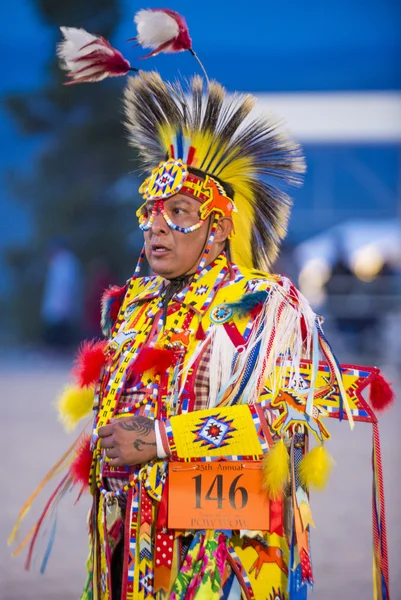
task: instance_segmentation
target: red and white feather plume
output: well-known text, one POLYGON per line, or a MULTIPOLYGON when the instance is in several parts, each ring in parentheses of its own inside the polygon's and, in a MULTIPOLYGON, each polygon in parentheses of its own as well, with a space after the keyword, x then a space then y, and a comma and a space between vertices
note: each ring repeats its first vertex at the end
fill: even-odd
POLYGON ((137 27, 138 35, 136 39, 141 47, 153 49, 150 53, 142 58, 147 58, 155 55, 161 52, 170 53, 179 52, 192 49, 192 42, 185 19, 178 13, 169 9, 144 9, 135 14, 134 21, 137 27))
MULTIPOLYGON (((60 60, 61 68, 67 71, 67 75, 70 79, 67 84, 71 84, 100 81, 108 77, 124 76, 130 71, 138 71, 130 65, 128 60, 103 37, 93 35, 81 28, 60 27, 64 39, 57 45, 57 53, 60 60)), ((187 50, 195 57, 208 81, 208 76, 200 60, 192 47, 192 42, 185 19, 178 12, 168 9, 144 9, 137 12, 134 18, 138 33, 137 37, 131 39, 136 41, 138 45, 152 50, 141 59, 152 57, 160 53, 174 53, 187 50)))
POLYGON ((70 84, 100 81, 108 77, 125 76, 132 69, 130 64, 119 51, 112 47, 108 41, 100 36, 95 36, 83 29, 64 27, 60 27, 64 40, 59 43, 57 49, 57 54, 60 59, 61 66, 64 70, 68 71, 67 76, 72 79, 66 84, 70 84))
POLYGON ((151 57, 161 53, 174 53, 187 50, 194 56, 201 68, 207 81, 208 77, 204 67, 192 46, 192 41, 185 18, 177 12, 170 9, 142 9, 136 13, 134 19, 138 33, 137 37, 132 39, 137 41, 139 45, 145 48, 150 48, 151 52, 142 57, 142 59, 151 57))

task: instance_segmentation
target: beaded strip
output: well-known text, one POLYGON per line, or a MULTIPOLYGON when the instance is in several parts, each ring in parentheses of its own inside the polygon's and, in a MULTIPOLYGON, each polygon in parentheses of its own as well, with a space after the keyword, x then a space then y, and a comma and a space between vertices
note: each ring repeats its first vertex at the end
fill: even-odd
POLYGON ((118 490, 112 491, 107 489, 103 487, 101 479, 102 467, 103 463, 102 452, 100 448, 96 448, 94 454, 94 459, 99 462, 100 468, 96 472, 95 478, 96 480, 96 485, 100 492, 110 504, 114 502, 118 497, 124 494, 134 487, 138 480, 138 474, 133 474, 130 479, 128 483, 122 488, 118 490))
POLYGON ((181 227, 173 223, 173 222, 169 217, 164 208, 164 200, 157 200, 153 205, 151 214, 149 218, 146 222, 140 218, 139 227, 142 231, 146 231, 150 230, 154 222, 156 215, 160 212, 164 219, 170 229, 186 234, 190 233, 198 229, 205 224, 206 220, 200 220, 195 224, 189 227, 181 227))
MULTIPOLYGON (((204 303, 200 309, 201 314, 205 312, 212 302, 219 287, 222 281, 228 272, 228 268, 227 264, 225 264, 218 275, 216 281, 214 285, 211 289, 204 303)), ((191 284, 178 293, 176 295, 177 300, 185 304, 185 300, 187 295, 193 290, 194 286, 194 281, 191 284)), ((215 267, 215 263, 210 264, 202 269, 207 272, 215 267)), ((191 306, 189 304, 187 306, 191 306)))
POLYGON ((251 600, 255 599, 255 597, 249 577, 245 568, 238 556, 230 540, 228 547, 228 561, 231 567, 234 571, 246 600, 251 600))
POLYGON ((153 399, 151 396, 147 396, 138 402, 134 405, 129 406, 125 406, 115 411, 115 415, 125 414, 129 414, 130 413, 135 412, 145 405, 153 399))
MULTIPOLYGON (((142 344, 136 348, 134 347, 127 349, 121 363, 117 363, 113 371, 113 375, 109 380, 106 386, 105 394, 99 414, 98 421, 95 425, 96 429, 107 423, 114 413, 116 407, 122 392, 128 370, 130 366, 137 357, 142 347, 142 344)), ((144 344, 147 337, 148 331, 152 326, 152 320, 147 313, 147 323, 143 332, 144 344)), ((142 309, 130 326, 130 330, 135 327, 140 317, 144 315, 142 309)))

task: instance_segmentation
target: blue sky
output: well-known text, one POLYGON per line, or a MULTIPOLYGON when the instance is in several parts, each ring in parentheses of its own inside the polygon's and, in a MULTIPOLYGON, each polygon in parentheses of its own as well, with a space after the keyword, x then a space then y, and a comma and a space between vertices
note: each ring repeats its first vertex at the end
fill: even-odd
MULTIPOLYGON (((195 49, 201 57, 210 75, 221 81, 229 88, 249 91, 365 89, 399 89, 401 85, 399 69, 401 54, 401 41, 399 33, 401 22, 401 3, 396 0, 338 0, 331 2, 316 0, 290 0, 279 2, 256 0, 249 2, 204 0, 198 3, 190 3, 186 0, 171 0, 169 6, 186 16, 195 49)), ((131 0, 123 0, 127 19, 122 26, 122 39, 132 36, 133 28, 129 18, 138 8, 131 0)), ((166 56, 157 59, 166 76, 173 76, 177 68, 177 62, 166 56)), ((185 70, 192 57, 188 56, 185 61, 179 57, 180 67, 185 70)), ((151 2, 146 6, 157 7, 159 2, 151 2)))
MULTIPOLYGON (((244 10, 244 2, 205 0, 201 3, 189 3, 183 0, 171 0, 168 5, 186 16, 195 48, 205 63, 212 76, 222 80, 231 88, 255 91, 293 89, 401 89, 401 77, 399 69, 401 54, 401 3, 396 0, 337 0, 329 3, 318 0, 290 0, 281 3, 256 0, 248 4, 252 10, 244 10)), ((43 75, 43 64, 54 46, 54 36, 58 34, 47 29, 35 13, 30 0, 15 0, 2 3, 0 10, 2 76, 0 91, 30 87, 39 84, 43 75)), ((118 46, 132 58, 136 54, 123 42, 135 32, 131 17, 142 5, 131 0, 122 0, 124 16, 118 35, 118 46)), ((152 60, 152 66, 172 72, 194 68, 190 55, 179 55, 174 57, 159 57, 152 60)), ((142 7, 157 7, 159 2, 148 2, 142 7)), ((68 23, 71 27, 81 23, 68 23)))
MULTIPOLYGON (((211 77, 218 79, 230 89, 261 91, 280 91, 401 89, 401 37, 399 33, 401 19, 401 3, 397 0, 338 0, 330 3, 319 0, 289 0, 285 2, 268 2, 264 0, 254 0, 250 3, 231 1, 204 0, 200 3, 189 3, 183 0, 171 0, 168 5, 186 16, 195 48, 202 59, 211 77)), ((0 51, 1 63, 0 95, 40 87, 46 75, 45 65, 54 48, 59 32, 49 30, 35 13, 30 0, 15 0, 0 3, 0 51)), ((39 141, 20 136, 2 107, 0 113, 0 140, 2 151, 0 181, 0 237, 3 241, 27 234, 24 219, 18 220, 18 228, 9 224, 17 222, 18 208, 12 205, 4 190, 3 175, 10 167, 29 168, 39 141)), ((134 35, 133 14, 141 7, 158 7, 158 1, 141 4, 127 0, 122 0, 125 15, 114 42, 131 60, 142 53, 140 49, 131 50, 124 40, 134 35)), ((147 68, 158 68, 165 78, 175 77, 178 70, 187 76, 198 68, 189 53, 172 56, 161 56, 147 62, 147 68)), ((79 22, 64 25, 80 26, 79 22)))
MULTIPOLYGON (((200 3, 190 3, 186 0, 171 0, 168 5, 186 16, 195 48, 202 59, 211 77, 218 79, 230 89, 255 91, 401 89, 401 38, 399 34, 401 22, 401 3, 397 0, 337 0, 329 3, 318 0, 290 0, 281 3, 255 0, 251 3, 205 0, 200 3)), ((49 30, 40 20, 30 0, 15 0, 0 3, 0 56, 1 63, 0 96, 8 92, 35 88, 40 86, 45 76, 45 63, 53 51, 58 32, 49 30)), ((32 141, 21 139, 6 115, 2 111, 0 118, 1 146, 8 149, 2 156, 2 168, 18 163, 32 147, 32 141)), ((159 2, 150 2, 142 5, 131 0, 122 0, 124 17, 114 43, 132 60, 142 52, 137 49, 133 50, 123 41, 134 35, 133 14, 141 7, 157 7, 159 2)), ((174 77, 179 69, 184 74, 191 74, 197 67, 189 53, 173 56, 160 56, 147 62, 148 68, 158 68, 165 77, 174 77)), ((81 23, 66 23, 72 27, 81 23)))

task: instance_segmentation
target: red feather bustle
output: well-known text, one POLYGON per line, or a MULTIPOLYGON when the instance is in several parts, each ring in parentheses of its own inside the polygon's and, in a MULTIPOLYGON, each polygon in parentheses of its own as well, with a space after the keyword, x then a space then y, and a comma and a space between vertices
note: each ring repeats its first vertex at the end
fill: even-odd
POLYGON ((76 455, 71 464, 69 471, 74 484, 79 485, 85 490, 88 485, 90 472, 92 461, 92 453, 90 449, 91 437, 88 433, 82 436, 76 451, 76 455))
POLYGON ((382 410, 390 406, 395 399, 395 395, 390 383, 386 381, 382 374, 379 372, 373 380, 370 386, 370 394, 369 398, 371 406, 376 410, 382 410))
POLYGON ((173 363, 175 355, 174 351, 165 349, 145 347, 140 352, 130 370, 130 376, 135 375, 141 375, 146 371, 153 370, 159 373, 164 373, 173 363))
POLYGON ((105 351, 107 344, 107 340, 85 340, 81 345, 76 356, 72 372, 77 384, 81 387, 89 386, 95 384, 100 378, 101 372, 106 360, 105 351))

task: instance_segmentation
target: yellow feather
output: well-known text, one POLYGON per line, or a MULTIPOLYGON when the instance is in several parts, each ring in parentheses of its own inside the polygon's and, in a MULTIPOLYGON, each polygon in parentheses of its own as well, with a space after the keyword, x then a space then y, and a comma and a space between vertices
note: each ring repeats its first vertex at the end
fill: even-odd
POLYGON ((217 171, 217 176, 224 180, 234 186, 236 191, 238 190, 248 196, 251 190, 247 178, 251 177, 255 172, 255 167, 251 158, 245 157, 236 157, 236 153, 231 152, 232 158, 227 158, 231 155, 226 156, 226 163, 223 169, 217 171))
POLYGON ((92 409, 94 398, 94 388, 93 386, 81 388, 73 385, 67 385, 57 400, 57 407, 59 415, 59 419, 63 424, 67 432, 74 430, 80 420, 88 415, 92 409))
POLYGON ((254 211, 252 206, 239 192, 235 197, 235 204, 238 212, 232 214, 235 233, 230 241, 230 246, 234 263, 245 267, 249 269, 253 268, 252 252, 251 243, 251 238, 254 219, 254 211))
POLYGON ((288 481, 290 472, 289 465, 289 454, 282 438, 280 439, 263 459, 263 487, 268 493, 269 497, 273 500, 279 499, 283 495, 284 488, 288 481))
POLYGON ((205 130, 207 131, 196 131, 192 132, 191 139, 191 145, 195 148, 196 168, 203 168, 203 163, 207 155, 212 156, 212 153, 210 153, 211 148, 217 148, 215 137, 212 132, 205 130))
POLYGON ((172 140, 173 137, 175 133, 175 129, 170 125, 169 124, 165 125, 159 125, 159 137, 161 145, 166 152, 167 153, 169 153, 172 140))
POLYGON ((301 459, 299 466, 299 477, 302 485, 308 489, 312 487, 319 490, 324 489, 328 481, 334 462, 333 458, 327 450, 322 445, 314 448, 301 459))

